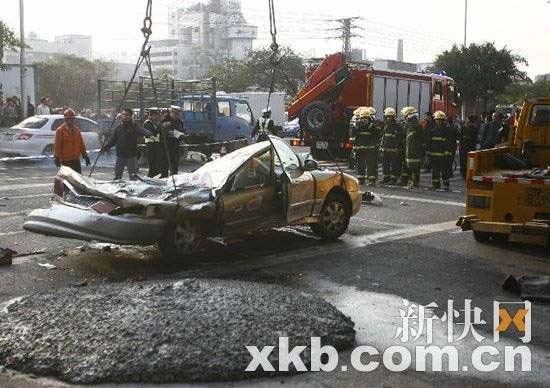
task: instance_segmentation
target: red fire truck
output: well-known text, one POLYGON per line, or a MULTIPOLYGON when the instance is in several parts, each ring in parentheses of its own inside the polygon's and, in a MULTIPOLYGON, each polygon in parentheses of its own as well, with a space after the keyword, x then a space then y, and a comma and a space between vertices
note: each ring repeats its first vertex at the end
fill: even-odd
POLYGON ((288 108, 288 120, 299 118, 300 126, 304 136, 302 140, 294 140, 290 144, 309 146, 314 156, 320 158, 331 155, 342 157, 346 157, 352 147, 349 141, 349 123, 351 112, 360 106, 373 106, 377 112, 377 119, 383 120, 383 110, 387 107, 394 107, 398 113, 404 106, 415 106, 420 114, 441 110, 452 116, 457 114, 453 79, 446 75, 376 69, 367 64, 347 63, 342 53, 337 53, 326 57, 320 64, 306 71, 307 83, 288 108))

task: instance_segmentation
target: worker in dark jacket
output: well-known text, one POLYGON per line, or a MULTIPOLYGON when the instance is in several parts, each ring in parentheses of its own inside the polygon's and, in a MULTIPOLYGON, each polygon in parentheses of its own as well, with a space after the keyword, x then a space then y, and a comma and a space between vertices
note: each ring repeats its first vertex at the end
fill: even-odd
POLYGON ((479 127, 477 123, 477 119, 475 115, 467 117, 465 124, 461 128, 459 134, 459 140, 460 146, 459 150, 460 164, 460 169, 462 177, 466 179, 467 171, 467 156, 469 152, 477 150, 476 149, 479 133, 479 127))
POLYGON ((166 147, 168 150, 168 158, 161 166, 161 176, 166 178, 169 174, 174 175, 178 173, 179 165, 179 147, 180 137, 185 135, 184 130, 183 123, 181 119, 181 109, 179 106, 173 105, 168 113, 163 120, 161 126, 163 133, 161 133, 162 141, 166 140, 166 147))
POLYGON ((405 147, 405 153, 409 182, 408 188, 419 188, 420 178, 420 170, 425 148, 425 137, 424 132, 418 120, 418 113, 416 108, 412 107, 406 107, 402 109, 401 113, 405 120, 405 130, 406 134, 405 147))
POLYGON ((161 125, 160 122, 160 110, 157 108, 150 108, 148 111, 148 117, 142 126, 146 129, 151 132, 151 136, 145 138, 145 142, 147 150, 148 168, 149 166, 148 177, 155 177, 161 173, 161 162, 166 153, 162 146, 161 149, 160 136, 161 125))
POLYGON ((486 149, 493 148, 502 141, 503 135, 508 133, 507 124, 503 120, 503 115, 499 112, 495 112, 492 116, 492 120, 487 124, 483 132, 481 140, 481 148, 486 149))
POLYGON ((357 165, 357 177, 360 184, 364 184, 367 179, 369 186, 375 186, 377 178, 379 145, 380 135, 380 129, 375 120, 376 109, 369 107, 360 107, 354 113, 358 118, 352 130, 351 139, 354 144, 354 151, 356 155, 357 165))
POLYGON ((114 132, 100 151, 103 153, 116 146, 115 180, 122 179, 124 168, 127 167, 130 180, 135 180, 137 174, 138 138, 141 136, 151 136, 152 133, 133 122, 133 113, 132 109, 127 108, 122 111, 122 122, 116 127, 114 132))
POLYGON ((384 115, 385 121, 383 129, 382 147, 383 153, 383 175, 384 173, 383 183, 394 185, 396 184, 398 179, 401 175, 402 165, 403 162, 402 157, 404 142, 404 132, 402 127, 396 120, 396 112, 394 108, 389 107, 384 110, 384 115))
POLYGON ((445 112, 440 111, 434 112, 435 126, 431 131, 427 148, 431 163, 432 169, 432 188, 437 190, 441 188, 441 181, 442 179, 445 190, 449 192, 450 178, 450 165, 449 160, 450 154, 454 155, 451 150, 456 149, 456 137, 453 133, 454 129, 447 125, 445 112))

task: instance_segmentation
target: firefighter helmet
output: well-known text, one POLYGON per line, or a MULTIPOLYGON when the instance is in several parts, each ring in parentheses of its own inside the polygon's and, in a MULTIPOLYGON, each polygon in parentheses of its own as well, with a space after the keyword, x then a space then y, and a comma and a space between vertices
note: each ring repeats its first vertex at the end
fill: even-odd
POLYGON ((418 116, 418 112, 416 108, 412 107, 406 107, 401 110, 401 112, 402 116, 406 119, 408 119, 416 115, 417 116, 418 116))
POLYGON ((64 118, 67 119, 74 119, 76 115, 74 110, 73 110, 69 108, 64 111, 64 118))
POLYGON ((355 114, 361 118, 373 117, 376 113, 376 110, 372 107, 360 107, 353 113, 355 114))
POLYGON ((434 119, 437 120, 445 120, 446 118, 446 116, 444 112, 442 111, 436 111, 434 114, 434 119))
POLYGON ((395 116, 396 114, 396 112, 394 108, 390 107, 389 107, 384 110, 384 116, 395 116))

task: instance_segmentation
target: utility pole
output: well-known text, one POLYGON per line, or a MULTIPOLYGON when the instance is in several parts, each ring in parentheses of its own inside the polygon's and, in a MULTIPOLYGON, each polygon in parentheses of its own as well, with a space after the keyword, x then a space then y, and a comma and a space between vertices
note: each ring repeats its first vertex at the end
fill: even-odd
POLYGON ((24 120, 27 116, 27 108, 26 85, 26 65, 25 50, 24 27, 24 0, 20 0, 20 40, 21 44, 20 53, 20 100, 22 116, 24 120))
POLYGON ((464 40, 463 44, 465 48, 467 44, 467 23, 468 5, 468 0, 465 0, 464 20, 464 40))
POLYGON ((340 27, 334 28, 329 30, 342 32, 337 36, 328 38, 331 39, 342 39, 342 51, 347 59, 350 60, 351 58, 352 47, 351 46, 351 38, 361 36, 352 31, 361 27, 352 24, 354 20, 360 19, 360 17, 350 17, 346 18, 330 20, 331 21, 340 23, 340 27))

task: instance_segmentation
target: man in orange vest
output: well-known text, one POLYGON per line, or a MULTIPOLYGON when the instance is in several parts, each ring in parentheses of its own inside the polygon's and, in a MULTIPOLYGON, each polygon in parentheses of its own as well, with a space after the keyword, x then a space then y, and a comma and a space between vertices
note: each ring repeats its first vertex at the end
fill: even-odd
POLYGON ((54 160, 57 167, 63 165, 71 168, 76 172, 81 173, 81 166, 79 158, 81 154, 87 166, 90 166, 90 160, 87 154, 86 148, 79 129, 75 124, 75 112, 71 109, 67 109, 64 113, 64 123, 56 129, 54 149, 54 160))

